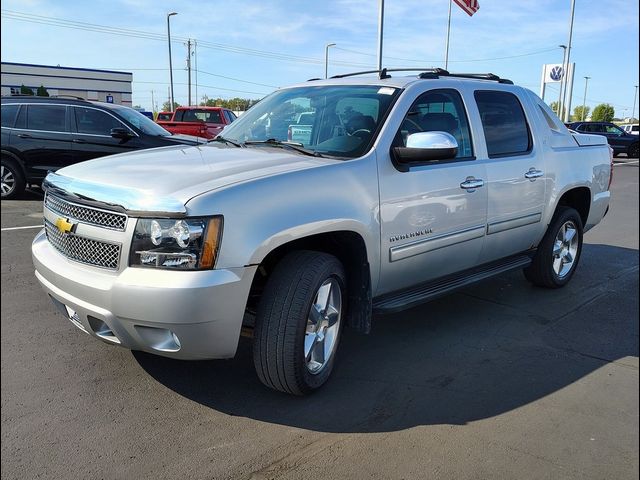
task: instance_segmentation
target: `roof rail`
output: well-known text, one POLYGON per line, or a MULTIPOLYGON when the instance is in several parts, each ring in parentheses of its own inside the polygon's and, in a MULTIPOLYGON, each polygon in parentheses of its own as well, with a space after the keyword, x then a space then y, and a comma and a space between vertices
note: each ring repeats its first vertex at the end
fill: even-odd
POLYGON ((493 73, 451 73, 444 69, 435 67, 437 68, 384 68, 380 70, 373 70, 349 73, 345 74, 335 75, 329 78, 334 79, 376 73, 378 74, 380 79, 390 78, 389 72, 421 72, 418 76, 422 79, 436 79, 440 77, 470 78, 475 79, 495 81, 505 84, 514 84, 511 80, 501 78, 493 73))
POLYGON ((88 102, 88 100, 82 97, 77 96, 73 95, 65 94, 58 94, 56 95, 51 95, 48 97, 53 98, 68 98, 88 102))

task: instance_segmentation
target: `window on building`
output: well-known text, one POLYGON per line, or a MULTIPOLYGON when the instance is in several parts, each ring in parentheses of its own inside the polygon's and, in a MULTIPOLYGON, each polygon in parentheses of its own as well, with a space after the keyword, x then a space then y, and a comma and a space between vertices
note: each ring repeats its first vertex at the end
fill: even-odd
POLYGON ((474 95, 480 112, 489 157, 495 157, 524 154, 531 150, 532 142, 529 128, 521 105, 517 97, 509 92, 493 91, 476 91, 474 95))
POLYGON ((112 116, 102 111, 91 108, 78 107, 74 107, 76 126, 78 133, 109 136, 112 128, 124 128, 123 124, 112 116))
POLYGON ((27 129, 34 130, 62 132, 66 132, 66 107, 61 105, 29 105, 27 115, 27 129))

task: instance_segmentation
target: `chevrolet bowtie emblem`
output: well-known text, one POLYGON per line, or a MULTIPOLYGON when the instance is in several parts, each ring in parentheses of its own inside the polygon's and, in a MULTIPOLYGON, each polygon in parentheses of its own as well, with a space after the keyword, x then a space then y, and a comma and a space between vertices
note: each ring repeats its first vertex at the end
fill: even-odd
POLYGON ((60 232, 65 234, 73 231, 75 224, 64 218, 60 217, 56 220, 56 221, 55 225, 60 232))

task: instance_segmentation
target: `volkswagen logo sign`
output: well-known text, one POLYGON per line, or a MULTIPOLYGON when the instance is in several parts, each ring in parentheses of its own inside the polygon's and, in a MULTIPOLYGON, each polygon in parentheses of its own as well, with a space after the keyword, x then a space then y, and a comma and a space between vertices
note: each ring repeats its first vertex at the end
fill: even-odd
POLYGON ((551 79, 555 81, 559 81, 562 79, 563 75, 563 68, 559 66, 555 66, 557 67, 552 68, 549 75, 551 79))

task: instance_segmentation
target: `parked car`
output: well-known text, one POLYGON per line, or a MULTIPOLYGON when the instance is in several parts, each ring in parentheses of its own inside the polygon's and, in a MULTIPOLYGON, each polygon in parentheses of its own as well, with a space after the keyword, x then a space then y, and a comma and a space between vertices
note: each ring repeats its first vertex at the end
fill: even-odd
POLYGON ((621 125, 621 128, 626 132, 633 135, 639 135, 639 125, 637 124, 628 124, 624 125, 621 125))
POLYGON ((575 274, 582 251, 583 233, 596 226, 608 211, 614 158, 604 136, 571 134, 543 101, 530 91, 494 75, 455 75, 435 68, 417 76, 392 78, 385 69, 375 78, 351 76, 305 83, 278 90, 258 103, 204 147, 170 148, 97 159, 50 173, 45 181, 44 226, 31 245, 37 279, 63 315, 82 331, 109 344, 184 360, 234 357, 241 332, 253 334, 253 359, 259 379, 271 388, 299 396, 316 390, 329 379, 344 325, 367 334, 375 314, 397 312, 497 274, 520 269, 533 285, 555 289, 565 286, 575 274), (301 105, 315 111, 308 143, 287 141, 292 112, 301 105))
POLYGON ((213 139, 222 131, 225 126, 233 122, 237 118, 232 111, 221 107, 178 107, 174 113, 171 119, 166 121, 158 119, 157 123, 172 133, 192 135, 208 139, 213 139))
POLYGON ((637 135, 632 135, 613 123, 607 122, 572 122, 567 125, 569 128, 581 133, 585 133, 602 135, 606 137, 610 146, 612 147, 616 156, 622 153, 626 153, 628 157, 638 158, 639 139, 637 135))
POLYGON ((64 166, 102 156, 142 149, 178 144, 195 145, 203 141, 195 137, 173 135, 136 110, 125 106, 59 97, 2 97, 1 102, 1 199, 12 198, 21 193, 27 184, 40 184, 49 171, 54 171, 64 166))
POLYGON ((173 116, 173 112, 159 112, 156 118, 156 122, 160 122, 169 121, 171 120, 173 116))

